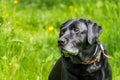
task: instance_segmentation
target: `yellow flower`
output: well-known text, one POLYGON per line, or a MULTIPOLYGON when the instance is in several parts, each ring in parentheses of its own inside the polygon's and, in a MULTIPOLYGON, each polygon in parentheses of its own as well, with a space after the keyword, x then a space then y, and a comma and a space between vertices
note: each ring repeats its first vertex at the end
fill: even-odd
POLYGON ((14 4, 18 4, 18 0, 14 0, 14 4))
POLYGON ((69 6, 69 9, 72 10, 75 8, 73 6, 69 6))
POLYGON ((11 66, 12 64, 10 61, 9 65, 11 66))
POLYGON ((54 27, 53 26, 49 26, 48 29, 49 31, 53 31, 54 29, 54 27))

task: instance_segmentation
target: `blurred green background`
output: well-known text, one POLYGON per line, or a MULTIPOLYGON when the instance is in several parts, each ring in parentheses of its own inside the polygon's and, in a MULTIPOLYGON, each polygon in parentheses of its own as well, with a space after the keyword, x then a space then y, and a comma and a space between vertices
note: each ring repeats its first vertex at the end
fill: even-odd
POLYGON ((101 42, 104 43, 108 50, 109 55, 113 55, 113 59, 109 60, 110 64, 112 68, 113 76, 113 80, 120 80, 120 27, 120 0, 0 0, 0 80, 47 80, 49 73, 57 60, 60 56, 60 53, 57 46, 57 42, 59 34, 59 29, 61 24, 70 19, 81 18, 89 19, 92 20, 98 24, 103 27, 103 32, 101 36, 100 37, 101 42))

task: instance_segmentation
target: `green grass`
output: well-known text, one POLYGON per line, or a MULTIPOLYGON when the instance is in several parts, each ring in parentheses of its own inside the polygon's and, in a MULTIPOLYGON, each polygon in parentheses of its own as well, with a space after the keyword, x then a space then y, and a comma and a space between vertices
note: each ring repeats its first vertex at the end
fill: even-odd
POLYGON ((51 1, 45 0, 21 0, 16 4, 15 5, 13 0, 0 0, 0 80, 47 80, 50 71, 57 60, 60 56, 60 53, 57 46, 57 41, 59 34, 59 26, 67 20, 77 18, 81 18, 90 19, 94 21, 98 24, 103 27, 103 32, 101 36, 100 37, 101 42, 103 42, 106 46, 108 50, 109 55, 113 55, 113 59, 109 60, 110 64, 112 68, 113 76, 113 80, 120 80, 120 67, 119 69, 120 64, 119 59, 120 61, 120 41, 119 43, 120 37, 120 20, 120 1, 118 0, 98 0, 100 1, 94 0, 68 0, 63 1, 61 0, 49 0, 51 1))

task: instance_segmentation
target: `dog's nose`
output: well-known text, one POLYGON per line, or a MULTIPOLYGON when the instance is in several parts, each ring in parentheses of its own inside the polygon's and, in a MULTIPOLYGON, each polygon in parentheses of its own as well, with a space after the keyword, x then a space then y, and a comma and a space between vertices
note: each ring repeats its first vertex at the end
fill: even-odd
POLYGON ((64 46, 66 42, 65 39, 60 39, 59 38, 58 43, 60 46, 64 46))

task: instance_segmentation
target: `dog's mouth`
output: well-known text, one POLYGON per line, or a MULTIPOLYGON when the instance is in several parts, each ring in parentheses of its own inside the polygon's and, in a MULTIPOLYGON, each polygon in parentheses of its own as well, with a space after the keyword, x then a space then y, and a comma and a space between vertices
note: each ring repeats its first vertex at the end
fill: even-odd
POLYGON ((72 48, 71 50, 69 49, 70 50, 66 50, 66 48, 60 47, 60 50, 63 56, 65 57, 69 57, 74 64, 80 64, 82 62, 89 62, 89 58, 84 56, 83 55, 83 54, 79 52, 79 51, 72 48))
POLYGON ((65 47, 59 47, 60 50, 65 57, 74 56, 78 55, 79 51, 77 48, 73 48, 65 47))
POLYGON ((81 47, 80 49, 80 45, 79 48, 73 45, 60 46, 59 44, 58 48, 59 46, 59 49, 64 57, 69 57, 71 61, 75 64, 80 64, 82 62, 88 62, 87 57, 86 59, 83 55, 82 57, 83 54, 80 52, 81 47))
POLYGON ((69 57, 74 64, 80 64, 80 62, 82 62, 81 58, 79 56, 79 51, 77 50, 75 51, 71 50, 67 50, 64 48, 60 48, 60 50, 64 57, 69 57))
POLYGON ((70 51, 63 50, 61 51, 64 56, 67 57, 74 56, 78 54, 76 53, 74 53, 70 51))

